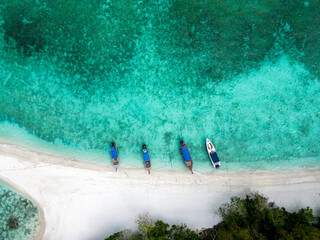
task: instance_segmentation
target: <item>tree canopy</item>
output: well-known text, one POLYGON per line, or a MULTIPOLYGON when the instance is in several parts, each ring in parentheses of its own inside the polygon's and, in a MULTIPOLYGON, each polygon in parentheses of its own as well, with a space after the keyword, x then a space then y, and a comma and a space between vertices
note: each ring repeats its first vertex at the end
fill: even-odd
POLYGON ((320 232, 319 217, 317 218, 313 215, 313 211, 309 207, 303 208, 297 212, 289 213, 285 208, 276 206, 273 202, 269 202, 266 197, 257 193, 254 193, 243 199, 236 197, 232 197, 229 203, 223 204, 219 209, 219 215, 223 218, 221 222, 211 228, 205 229, 198 233, 188 228, 185 224, 179 225, 170 225, 160 220, 153 222, 149 214, 139 215, 136 220, 138 226, 137 231, 126 230, 113 234, 104 240, 196 240, 200 239, 207 240, 283 240, 296 240, 300 239, 307 240, 316 240, 320 239, 320 232))
POLYGON ((227 240, 240 239, 246 240, 261 239, 280 239, 320 239, 320 235, 319 226, 313 225, 313 224, 316 219, 313 215, 313 211, 309 207, 303 208, 296 212, 291 213, 282 208, 275 206, 274 203, 269 203, 267 198, 257 193, 254 193, 244 199, 237 197, 232 197, 230 203, 223 204, 219 209, 219 213, 223 220, 222 222, 210 229, 207 229, 202 232, 202 238, 205 239, 227 240))
POLYGON ((183 225, 174 225, 170 226, 170 225, 160 220, 158 220, 150 225, 150 220, 149 216, 142 216, 140 215, 137 220, 138 224, 138 231, 132 233, 130 230, 126 230, 113 234, 104 240, 200 240, 201 238, 195 231, 188 229, 186 225, 182 224, 183 225))

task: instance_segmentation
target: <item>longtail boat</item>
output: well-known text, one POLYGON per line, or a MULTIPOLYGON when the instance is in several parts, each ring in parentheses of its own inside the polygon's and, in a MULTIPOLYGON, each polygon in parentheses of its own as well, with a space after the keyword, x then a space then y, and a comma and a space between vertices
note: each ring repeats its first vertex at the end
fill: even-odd
POLYGON ((112 142, 111 145, 111 150, 110 148, 111 154, 111 155, 113 163, 115 170, 116 171, 117 171, 119 163, 118 160, 118 152, 116 146, 114 142, 112 142))
POLYGON ((184 162, 187 167, 191 172, 193 175, 192 166, 193 168, 193 164, 191 156, 187 147, 183 140, 180 140, 180 151, 182 155, 184 162))
POLYGON ((143 158, 144 160, 145 166, 148 171, 149 175, 150 174, 150 170, 151 166, 149 154, 147 148, 145 144, 143 144, 142 147, 143 158))

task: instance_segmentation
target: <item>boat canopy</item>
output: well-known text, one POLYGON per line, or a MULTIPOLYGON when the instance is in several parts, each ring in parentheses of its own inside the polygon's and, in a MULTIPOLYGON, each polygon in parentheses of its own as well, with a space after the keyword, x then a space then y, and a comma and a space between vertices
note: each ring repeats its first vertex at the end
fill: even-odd
POLYGON ((118 155, 116 149, 113 147, 111 147, 111 154, 113 159, 118 158, 118 155))
POLYGON ((149 162, 150 161, 149 154, 147 153, 143 153, 143 157, 145 162, 149 162))
POLYGON ((183 146, 182 151, 184 159, 184 161, 190 161, 191 159, 191 157, 188 150, 186 146, 183 146))
POLYGON ((220 161, 216 152, 212 153, 210 153, 210 156, 213 162, 216 163, 220 162, 220 161))

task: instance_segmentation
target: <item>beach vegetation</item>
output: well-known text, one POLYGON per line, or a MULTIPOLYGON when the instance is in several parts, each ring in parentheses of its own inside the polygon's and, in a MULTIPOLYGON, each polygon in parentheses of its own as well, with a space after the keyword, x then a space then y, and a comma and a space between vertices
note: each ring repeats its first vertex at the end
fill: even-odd
POLYGON ((185 224, 179 225, 174 225, 170 226, 169 224, 164 222, 160 220, 153 222, 149 214, 139 215, 136 220, 138 226, 138 230, 134 232, 129 230, 125 230, 114 234, 104 240, 200 240, 201 238, 196 232, 188 228, 185 224))
POLYGON ((320 239, 320 229, 314 224, 316 219, 311 208, 307 207, 301 209, 297 212, 289 213, 285 208, 276 206, 273 202, 268 202, 268 199, 264 196, 258 193, 253 193, 242 199, 238 197, 232 197, 229 203, 223 204, 219 209, 219 213, 222 218, 222 222, 210 229, 206 229, 201 232, 202 239, 230 240, 235 239, 251 240, 256 239, 320 239))
POLYGON ((147 212, 148 213, 140 214, 136 219, 136 221, 135 221, 138 227, 138 233, 145 237, 149 231, 153 228, 154 224, 154 223, 151 218, 150 214, 147 212))
POLYGON ((320 226, 319 222, 320 218, 313 215, 313 211, 310 207, 302 208, 297 212, 288 212, 285 208, 276 206, 274 202, 269 202, 268 198, 258 193, 252 193, 244 198, 236 197, 231 197, 230 202, 222 204, 218 212, 222 219, 222 221, 211 228, 203 229, 199 233, 190 229, 184 224, 171 226, 167 223, 160 220, 154 222, 148 213, 140 215, 135 219, 138 226, 136 231, 126 230, 113 234, 104 240, 118 240, 122 239, 133 240, 182 240, 186 239, 195 240, 199 239, 208 240, 285 240, 296 240, 301 239, 316 240, 320 239, 320 226))
POLYGON ((108 240, 128 240, 139 239, 139 234, 135 233, 131 230, 129 229, 125 229, 125 230, 115 233, 114 234, 109 236, 109 237, 105 239, 108 240))

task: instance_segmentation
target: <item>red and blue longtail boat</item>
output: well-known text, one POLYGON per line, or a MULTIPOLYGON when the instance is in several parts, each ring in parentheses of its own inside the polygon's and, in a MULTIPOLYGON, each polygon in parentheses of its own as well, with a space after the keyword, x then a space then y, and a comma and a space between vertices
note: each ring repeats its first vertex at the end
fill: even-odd
POLYGON ((193 175, 192 166, 193 168, 193 164, 191 156, 187 147, 183 140, 180 140, 180 151, 182 155, 184 162, 187 167, 191 172, 193 175))
POLYGON ((111 145, 110 152, 111 150, 111 155, 113 163, 115 170, 116 172, 119 164, 118 159, 118 154, 116 146, 114 142, 112 142, 111 145))
POLYGON ((146 169, 147 169, 149 174, 150 174, 150 170, 151 166, 149 154, 147 148, 145 144, 143 144, 142 147, 142 152, 145 165, 146 169))

